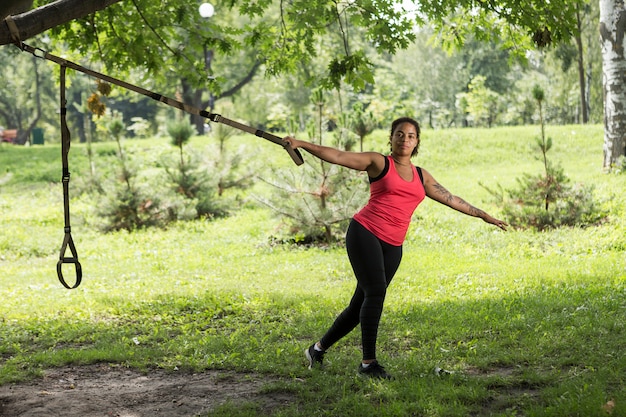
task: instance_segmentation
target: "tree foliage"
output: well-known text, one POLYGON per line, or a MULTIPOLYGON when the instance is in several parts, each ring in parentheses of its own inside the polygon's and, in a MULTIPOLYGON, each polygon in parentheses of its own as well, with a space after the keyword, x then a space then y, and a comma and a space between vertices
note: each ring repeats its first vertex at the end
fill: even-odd
POLYGON ((32 129, 39 123, 48 122, 57 119, 44 110, 59 105, 54 102, 52 97, 57 93, 51 78, 51 70, 39 60, 23 54, 17 54, 17 50, 0 49, 0 59, 4 64, 0 69, 0 76, 3 85, 0 86, 0 126, 7 129, 18 129, 17 143, 24 143, 28 141, 32 129), (31 75, 24 78, 24 73, 31 75))
POLYGON ((471 36, 482 41, 500 40, 505 42, 506 47, 516 51, 529 44, 529 40, 540 47, 567 40, 573 35, 576 25, 576 10, 581 0, 561 0, 555 1, 533 0, 508 0, 488 1, 466 0, 455 1, 447 0, 421 0, 414 2, 420 16, 435 23, 440 35, 445 43, 451 46, 460 46, 471 36))
POLYGON ((496 116, 499 113, 498 108, 499 95, 495 92, 486 86, 486 77, 477 74, 469 83, 467 93, 460 93, 458 97, 461 107, 467 115, 467 119, 471 120, 473 126, 485 126, 490 127, 494 124, 496 116))
MULTIPOLYGON (((232 1, 216 5, 216 14, 209 21, 198 16, 197 3, 189 1, 162 1, 158 8, 141 0, 113 3, 110 7, 56 29, 52 44, 43 46, 87 65, 167 95, 179 94, 178 98, 197 107, 206 108, 212 97, 215 101, 237 91, 247 79, 249 88, 232 100, 236 107, 233 114, 254 125, 294 133, 306 125, 308 98, 312 89, 321 86, 343 91, 342 103, 334 111, 338 116, 355 103, 362 103, 380 121, 389 120, 399 113, 411 115, 431 127, 462 126, 464 116, 454 99, 459 92, 469 93, 471 79, 484 75, 486 88, 498 94, 503 106, 497 108, 496 123, 512 124, 533 122, 526 92, 539 79, 544 78, 543 87, 550 90, 552 102, 546 109, 546 118, 551 123, 576 122, 579 104, 571 83, 575 82, 573 66, 565 73, 556 68, 572 58, 572 48, 558 47, 559 59, 555 61, 551 53, 527 53, 527 65, 513 58, 516 50, 506 48, 512 38, 481 42, 469 28, 481 21, 461 5, 453 12, 473 17, 458 35, 464 47, 447 55, 429 38, 434 36, 428 25, 410 32, 416 42, 410 42, 405 50, 400 42, 395 55, 375 52, 377 46, 364 33, 375 29, 357 26, 357 9, 378 6, 353 1, 348 9, 339 7, 341 19, 331 23, 331 13, 326 14, 326 27, 307 28, 317 20, 293 19, 292 25, 304 26, 302 38, 301 60, 294 51, 292 63, 282 67, 268 58, 275 55, 278 60, 287 60, 279 42, 282 31, 289 35, 286 14, 292 6, 271 1, 253 3, 232 1), (273 67, 281 77, 254 77, 256 69, 272 74, 273 67), (205 65, 205 52, 212 56, 210 68, 205 65), (288 129, 288 120, 294 120, 299 129, 288 129), (212 93, 208 96, 206 87, 211 87, 212 93), (260 30, 266 24, 267 34, 260 30), (153 66, 148 72, 144 64, 153 66)), ((148 99, 148 103, 142 103, 133 95, 116 88, 107 106, 122 113, 128 125, 134 116, 153 121, 153 132, 167 123, 154 113, 164 107, 148 99)), ((600 74, 597 70, 598 56, 587 57, 589 74, 593 121, 601 120, 600 74)), ((79 106, 93 91, 78 91, 80 77, 73 79, 70 88, 71 107, 79 106)), ((84 141, 90 125, 77 116, 72 130, 84 141)), ((429 17, 418 9, 418 5, 404 13, 404 17, 424 22, 429 17)), ((308 4, 297 16, 313 13, 324 1, 308 4)), ((194 121, 197 131, 201 133, 204 120, 194 121)), ((73 0, 60 0, 54 4, 73 4, 73 0)), ((517 31, 518 36, 530 41, 524 32, 517 31)), ((442 10, 450 10, 451 4, 442 3, 442 10)), ((521 42, 515 45, 521 51, 527 44, 521 42)), ((590 40, 596 28, 588 28, 590 40)), ((284 44, 288 46, 294 39, 287 37, 284 44)), ((35 38, 36 46, 44 45, 35 38)))
MULTIPOLYGON (((547 2, 535 0, 485 2, 472 0, 454 1, 415 1, 412 8, 407 9, 408 2, 362 0, 358 1, 300 0, 281 2, 269 0, 228 0, 218 5, 215 17, 205 21, 198 14, 196 0, 165 0, 158 2, 143 0, 133 0, 114 3, 105 9, 56 28, 54 35, 84 55, 97 54, 108 68, 119 70, 140 66, 153 75, 173 66, 183 69, 186 77, 197 83, 209 83, 204 62, 195 58, 204 46, 225 55, 232 55, 242 48, 255 51, 255 58, 264 63, 267 75, 293 73, 300 65, 306 65, 320 53, 319 46, 324 37, 336 38, 342 50, 331 58, 324 73, 310 75, 328 87, 336 87, 340 81, 345 81, 357 88, 362 88, 366 82, 372 82, 371 60, 360 45, 356 45, 349 35, 360 30, 364 39, 381 53, 393 54, 408 47, 415 38, 414 28, 416 23, 434 22, 443 41, 449 45, 462 45, 470 37, 481 41, 495 39, 503 41, 505 47, 520 51, 532 40, 539 46, 571 37, 575 27, 575 7, 579 1, 565 0, 547 2), (236 21, 219 17, 234 14, 240 17, 236 21)), ((37 5, 50 2, 40 1, 37 5)))
POLYGON ((381 51, 394 53, 400 48, 406 48, 414 38, 411 19, 394 6, 394 1, 374 2, 330 2, 325 0, 284 2, 262 1, 229 1, 217 6, 216 17, 206 20, 198 15, 196 0, 166 0, 159 2, 132 0, 124 2, 113 2, 105 9, 54 28, 54 37, 68 45, 74 51, 102 62, 108 70, 118 72, 139 66, 152 75, 161 74, 173 67, 178 68, 179 73, 195 85, 213 84, 214 89, 221 87, 209 75, 201 51, 206 48, 223 56, 234 56, 240 50, 255 51, 255 60, 265 63, 265 74, 276 75, 294 72, 297 67, 310 62, 319 52, 320 39, 326 36, 337 36, 343 51, 331 60, 325 74, 313 74, 320 81, 324 81, 330 88, 343 79, 358 87, 373 81, 370 70, 371 62, 362 49, 351 44, 349 34, 356 29, 363 30, 367 40, 381 51))

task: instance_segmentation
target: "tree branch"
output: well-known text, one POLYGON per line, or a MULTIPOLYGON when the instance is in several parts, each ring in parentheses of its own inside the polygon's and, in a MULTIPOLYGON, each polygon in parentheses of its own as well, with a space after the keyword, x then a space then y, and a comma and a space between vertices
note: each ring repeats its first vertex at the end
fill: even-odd
POLYGON ((0 4, 0 19, 3 19, 10 15, 19 14, 31 9, 33 0, 3 0, 2 4, 0 4))
POLYGON ((251 81, 258 69, 262 63, 259 59, 253 65, 247 75, 234 86, 231 88, 223 92, 217 97, 215 98, 216 100, 222 98, 229 97, 233 95, 238 92, 241 88, 251 81))
MULTIPOLYGON (((132 2, 139 15, 143 21, 145 23, 161 44, 175 56, 179 55, 179 53, 171 48, 168 44, 157 31, 148 19, 147 19, 135 0, 132 0, 132 2)), ((185 57, 188 61, 192 63, 192 61, 185 57)))
MULTIPOLYGON (((13 16, 13 19, 19 31, 20 40, 24 41, 40 33, 52 28, 89 15, 95 12, 103 9, 122 0, 59 0, 54 2, 27 12, 13 16)), ((0 45, 5 45, 13 43, 9 28, 5 20, 0 26, 0 45)))

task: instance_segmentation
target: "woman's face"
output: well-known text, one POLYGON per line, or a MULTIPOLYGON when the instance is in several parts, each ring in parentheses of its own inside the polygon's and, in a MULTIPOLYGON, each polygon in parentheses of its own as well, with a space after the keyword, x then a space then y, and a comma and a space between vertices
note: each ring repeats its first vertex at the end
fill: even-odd
POLYGON ((394 131, 390 140, 392 154, 399 156, 411 156, 414 150, 419 143, 419 140, 415 126, 411 123, 406 122, 400 124, 394 131))

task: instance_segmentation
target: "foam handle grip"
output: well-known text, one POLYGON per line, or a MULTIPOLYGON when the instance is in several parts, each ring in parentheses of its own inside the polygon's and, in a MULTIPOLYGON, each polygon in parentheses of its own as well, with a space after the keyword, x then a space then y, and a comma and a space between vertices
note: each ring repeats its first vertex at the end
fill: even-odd
POLYGON ((303 158, 301 154, 298 149, 294 149, 290 146, 289 145, 285 145, 284 147, 294 162, 299 166, 303 164, 304 162, 303 158))

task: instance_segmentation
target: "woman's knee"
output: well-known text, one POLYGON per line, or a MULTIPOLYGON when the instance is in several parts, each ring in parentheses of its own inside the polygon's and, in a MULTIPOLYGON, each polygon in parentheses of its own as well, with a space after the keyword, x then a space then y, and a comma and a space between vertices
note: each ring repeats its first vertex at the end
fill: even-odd
POLYGON ((386 294, 388 285, 384 277, 380 277, 380 278, 376 280, 372 280, 367 286, 363 287, 364 297, 372 296, 380 296, 384 297, 386 294))

